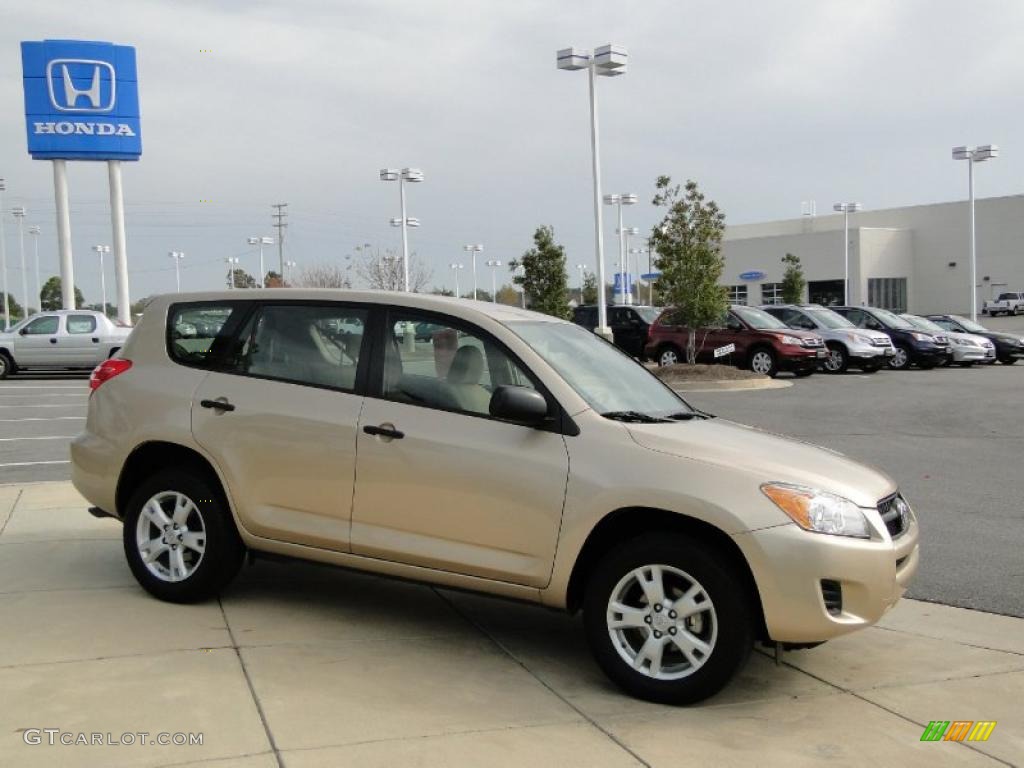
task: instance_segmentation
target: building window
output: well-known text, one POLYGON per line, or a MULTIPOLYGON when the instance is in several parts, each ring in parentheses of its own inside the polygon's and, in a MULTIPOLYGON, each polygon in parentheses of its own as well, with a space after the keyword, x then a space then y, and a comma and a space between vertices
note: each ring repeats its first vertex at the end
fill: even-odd
POLYGON ((734 285, 732 286, 728 286, 728 299, 730 304, 737 305, 747 305, 748 301, 748 289, 747 285, 734 285))
POLYGON ((762 304, 767 305, 775 305, 784 303, 783 298, 782 283, 761 283, 761 294, 762 304))
POLYGON ((907 311, 907 278, 868 278, 868 305, 889 310, 899 313, 907 311))

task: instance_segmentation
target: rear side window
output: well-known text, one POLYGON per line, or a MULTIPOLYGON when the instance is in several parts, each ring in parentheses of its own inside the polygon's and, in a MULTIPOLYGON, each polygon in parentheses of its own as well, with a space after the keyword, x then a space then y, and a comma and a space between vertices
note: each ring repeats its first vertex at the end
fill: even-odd
POLYGON ((199 304, 178 304, 171 307, 169 312, 167 334, 169 355, 177 362, 194 367, 213 368, 214 358, 227 344, 231 325, 237 324, 237 316, 233 324, 229 322, 236 313, 245 311, 242 305, 233 303, 203 303, 199 304))
POLYGON ((97 326, 96 317, 89 315, 68 315, 66 322, 66 326, 68 334, 88 334, 94 332, 97 326))

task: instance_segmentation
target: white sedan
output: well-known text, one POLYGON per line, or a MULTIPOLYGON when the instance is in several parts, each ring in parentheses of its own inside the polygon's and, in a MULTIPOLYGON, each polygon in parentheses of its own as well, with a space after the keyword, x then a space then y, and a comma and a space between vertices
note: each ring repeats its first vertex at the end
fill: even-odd
POLYGON ((17 371, 28 369, 71 370, 77 369, 90 370, 121 348, 132 329, 117 325, 100 312, 84 310, 58 310, 34 315, 14 325, 9 331, 0 333, 0 380, 17 371))

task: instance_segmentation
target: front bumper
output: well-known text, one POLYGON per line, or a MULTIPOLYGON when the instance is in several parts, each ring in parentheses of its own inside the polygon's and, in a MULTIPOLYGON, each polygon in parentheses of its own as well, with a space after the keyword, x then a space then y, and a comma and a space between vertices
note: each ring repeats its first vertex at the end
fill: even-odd
POLYGON ((919 529, 914 518, 905 532, 894 540, 884 533, 876 539, 866 540, 806 532, 794 523, 733 535, 734 540, 748 560, 759 591, 769 638, 777 642, 808 643, 821 642, 874 624, 894 605, 905 592, 919 565, 919 529), (842 609, 830 614, 822 589, 822 580, 839 583, 842 595, 842 609))
POLYGON ((818 348, 788 347, 778 355, 779 369, 785 371, 798 371, 813 370, 827 358, 828 352, 827 348, 823 346, 818 348))
POLYGON ((978 347, 972 347, 954 346, 952 349, 954 363, 971 362, 982 362, 995 359, 995 350, 978 347))

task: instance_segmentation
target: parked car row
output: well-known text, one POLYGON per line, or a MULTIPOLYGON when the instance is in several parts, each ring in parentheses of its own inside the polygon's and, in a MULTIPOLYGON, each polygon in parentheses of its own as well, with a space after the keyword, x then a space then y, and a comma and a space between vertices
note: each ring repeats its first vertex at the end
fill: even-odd
MULTIPOLYGON (((780 371, 791 371, 797 376, 807 376, 819 369, 829 373, 841 373, 852 367, 871 374, 885 366, 898 371, 915 365, 924 370, 953 363, 966 367, 979 363, 1012 364, 1024 357, 1024 336, 992 331, 957 315, 929 315, 898 314, 877 307, 801 305, 731 306, 722 322, 695 330, 696 359, 701 363, 725 362, 773 377, 780 371)), ((676 320, 673 312, 645 306, 621 306, 608 308, 608 318, 615 344, 630 355, 665 366, 684 361, 691 330, 676 320)), ((574 322, 592 330, 597 326, 597 307, 583 305, 574 309, 574 322)))

